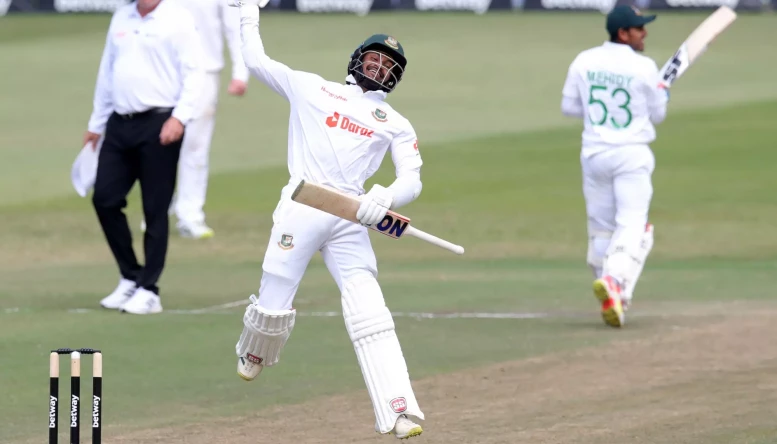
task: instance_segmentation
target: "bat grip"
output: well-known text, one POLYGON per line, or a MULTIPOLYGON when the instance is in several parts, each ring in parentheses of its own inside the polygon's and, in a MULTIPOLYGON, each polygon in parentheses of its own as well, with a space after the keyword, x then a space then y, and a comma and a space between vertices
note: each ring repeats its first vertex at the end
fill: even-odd
POLYGON ((411 226, 407 228, 406 234, 417 238, 442 248, 452 252, 456 254, 461 255, 465 252, 463 247, 442 239, 411 226))

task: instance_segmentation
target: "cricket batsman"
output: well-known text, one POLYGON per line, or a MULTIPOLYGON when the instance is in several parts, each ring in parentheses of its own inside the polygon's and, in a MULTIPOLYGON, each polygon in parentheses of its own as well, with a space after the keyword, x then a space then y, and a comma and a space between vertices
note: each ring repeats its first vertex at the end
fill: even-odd
POLYGON ((606 17, 606 28, 610 38, 601 45, 581 52, 570 65, 562 93, 561 109, 564 115, 583 119, 581 162, 589 239, 587 261, 594 274, 593 292, 599 301, 604 322, 613 327, 622 327, 625 321, 624 313, 631 303, 633 292, 653 243, 653 226, 648 223, 648 213, 653 191, 651 178, 655 165, 655 159, 649 145, 656 137, 655 125, 665 120, 669 91, 659 86, 658 67, 653 60, 641 54, 647 34, 645 26, 657 17, 644 15, 634 6, 621 5, 615 7, 606 17))
POLYGON ((260 0, 229 0, 231 5, 240 7, 242 54, 250 73, 289 102, 288 161, 290 180, 280 193, 280 200, 273 214, 273 226, 264 259, 258 297, 252 295, 243 317, 244 327, 236 345, 238 375, 248 381, 254 380, 264 367, 276 365, 295 324, 294 298, 310 260, 319 251, 340 292, 344 319, 374 409, 376 431, 402 439, 420 435, 423 429, 415 421, 425 419, 413 391, 408 371, 392 318, 377 280, 377 265, 366 227, 381 221, 389 209, 393 210, 414 201, 421 192, 420 170, 422 163, 417 144, 417 136, 410 122, 384 101, 401 80, 407 63, 403 47, 394 37, 381 34, 373 35, 360 44, 350 56, 345 84, 328 81, 315 74, 295 70, 266 56, 259 30, 260 0), (290 196, 301 180, 330 186, 362 199, 357 214, 359 225, 291 200, 290 196), (364 195, 364 184, 378 169, 387 151, 391 152, 397 179, 388 186, 375 185, 364 195))

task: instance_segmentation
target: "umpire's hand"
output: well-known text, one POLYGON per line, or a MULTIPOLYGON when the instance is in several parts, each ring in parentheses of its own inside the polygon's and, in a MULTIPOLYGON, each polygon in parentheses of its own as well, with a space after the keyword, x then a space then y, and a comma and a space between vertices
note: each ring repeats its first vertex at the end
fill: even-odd
POLYGON ((100 134, 94 133, 87 131, 84 136, 83 143, 84 147, 87 143, 91 143, 91 147, 93 151, 96 150, 97 144, 101 136, 100 134))
POLYGON ((163 145, 167 145, 171 143, 176 142, 181 139, 184 131, 184 127, 182 123, 174 117, 170 117, 164 124, 161 130, 160 135, 160 143, 163 145))

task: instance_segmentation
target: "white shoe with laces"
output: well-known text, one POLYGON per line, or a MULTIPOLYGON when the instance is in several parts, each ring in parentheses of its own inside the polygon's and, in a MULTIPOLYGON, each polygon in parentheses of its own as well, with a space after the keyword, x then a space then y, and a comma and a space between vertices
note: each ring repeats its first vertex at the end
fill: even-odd
POLYGON ((135 291, 134 295, 120 308, 121 313, 140 314, 154 314, 162 312, 163 310, 159 296, 149 290, 142 288, 140 288, 135 291))
POLYGON ((423 431, 422 427, 411 420, 405 415, 400 415, 396 422, 395 427, 390 433, 394 435, 399 439, 406 439, 417 436, 421 435, 423 431))
POLYGON ((118 309, 132 297, 136 290, 136 282, 122 278, 121 277, 119 284, 113 292, 101 300, 100 304, 103 308, 112 309, 118 309))

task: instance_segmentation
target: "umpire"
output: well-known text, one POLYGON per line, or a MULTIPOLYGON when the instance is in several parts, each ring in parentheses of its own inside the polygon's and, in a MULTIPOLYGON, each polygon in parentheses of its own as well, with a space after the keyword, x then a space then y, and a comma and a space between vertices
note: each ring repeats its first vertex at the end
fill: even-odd
POLYGON ((193 18, 187 10, 170 0, 136 0, 116 10, 112 17, 98 74, 94 97, 94 107, 83 142, 95 147, 103 131, 105 135, 99 154, 97 172, 92 201, 107 242, 117 263, 121 276, 117 288, 99 302, 103 307, 133 314, 160 313, 162 309, 157 283, 164 267, 168 247, 169 225, 168 211, 176 183, 177 166, 185 125, 193 118, 204 76, 199 39, 193 18), (147 227, 144 236, 145 267, 139 264, 132 245, 132 238, 124 210, 127 196, 137 179, 140 185, 143 210, 147 227))

